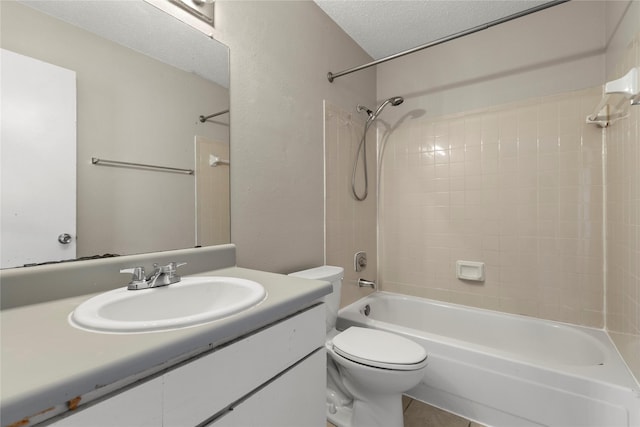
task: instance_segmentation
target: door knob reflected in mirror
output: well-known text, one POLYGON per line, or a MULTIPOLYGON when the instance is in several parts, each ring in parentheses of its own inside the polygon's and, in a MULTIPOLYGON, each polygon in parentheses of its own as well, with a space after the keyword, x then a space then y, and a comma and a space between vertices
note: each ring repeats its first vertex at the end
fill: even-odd
POLYGON ((63 233, 58 236, 58 242, 62 244, 67 244, 71 243, 72 239, 72 237, 71 235, 67 233, 63 233))

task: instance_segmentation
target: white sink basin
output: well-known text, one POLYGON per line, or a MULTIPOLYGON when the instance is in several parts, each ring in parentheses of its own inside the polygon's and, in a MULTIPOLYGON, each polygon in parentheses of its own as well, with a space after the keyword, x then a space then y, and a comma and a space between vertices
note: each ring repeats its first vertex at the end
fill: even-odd
POLYGON ((69 322, 77 328, 96 332, 117 333, 133 333, 163 331, 199 325, 235 314, 252 307, 264 300, 266 292, 262 285, 250 280, 229 277, 205 276, 183 278, 180 282, 166 286, 140 290, 128 290, 125 286, 93 297, 79 305, 69 316, 69 322))

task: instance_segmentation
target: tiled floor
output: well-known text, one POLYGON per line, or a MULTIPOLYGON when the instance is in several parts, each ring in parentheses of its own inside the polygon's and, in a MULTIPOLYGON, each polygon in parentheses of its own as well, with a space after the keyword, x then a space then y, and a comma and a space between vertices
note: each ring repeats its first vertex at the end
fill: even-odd
MULTIPOLYGON (((404 426, 407 427, 484 427, 474 422, 418 401, 403 396, 404 414, 404 426)), ((327 427, 336 427, 332 424, 327 422, 327 427)))

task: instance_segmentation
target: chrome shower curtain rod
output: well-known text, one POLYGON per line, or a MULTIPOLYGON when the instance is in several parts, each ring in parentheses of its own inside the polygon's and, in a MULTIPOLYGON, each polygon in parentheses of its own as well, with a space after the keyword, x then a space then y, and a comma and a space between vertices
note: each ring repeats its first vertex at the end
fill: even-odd
POLYGON ((327 77, 329 82, 333 82, 336 78, 346 75, 410 54, 441 44, 453 40, 472 34, 512 20, 541 11, 554 6, 571 1, 569 0, 555 0, 530 8, 489 22, 436 40, 402 52, 365 64, 342 71, 336 73, 328 72, 327 77))

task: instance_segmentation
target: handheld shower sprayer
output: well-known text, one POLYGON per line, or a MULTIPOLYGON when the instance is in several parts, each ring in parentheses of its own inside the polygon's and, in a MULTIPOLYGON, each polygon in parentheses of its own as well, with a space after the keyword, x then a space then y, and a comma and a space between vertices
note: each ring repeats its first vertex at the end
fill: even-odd
POLYGON ((361 201, 365 200, 368 194, 368 177, 366 151, 366 136, 368 129, 385 107, 390 104, 393 106, 397 106, 403 103, 404 99, 398 96, 399 97, 392 97, 382 102, 374 112, 363 105, 357 105, 356 110, 359 112, 366 112, 368 116, 367 120, 365 124, 363 136, 358 147, 352 173, 351 189, 356 200, 361 201), (363 152, 364 182, 364 192, 360 196, 355 187, 357 167, 361 152, 363 152))
POLYGON ((358 104, 356 108, 357 112, 366 112, 368 115, 368 122, 375 120, 385 107, 389 104, 396 106, 402 104, 405 100, 401 97, 393 97, 386 100, 378 106, 375 112, 374 112, 365 106, 358 104))
POLYGON ((369 120, 373 121, 374 120, 375 120, 385 107, 389 104, 393 106, 397 106, 403 103, 404 99, 401 97, 393 97, 386 100, 382 103, 380 105, 373 114, 370 114, 369 120))

